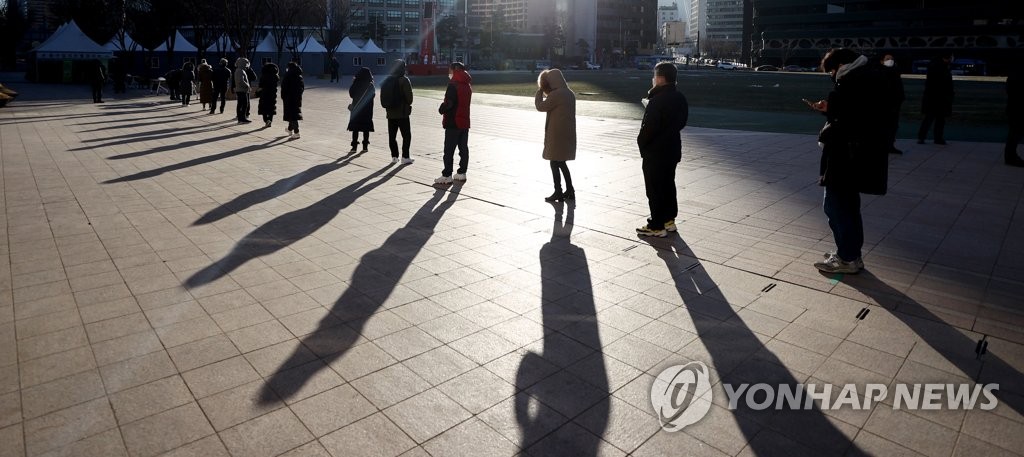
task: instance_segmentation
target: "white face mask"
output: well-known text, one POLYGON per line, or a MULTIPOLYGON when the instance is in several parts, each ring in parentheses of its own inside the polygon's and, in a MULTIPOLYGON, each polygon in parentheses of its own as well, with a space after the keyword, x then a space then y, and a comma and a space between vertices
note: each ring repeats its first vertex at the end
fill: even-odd
POLYGON ((893 67, 895 63, 894 60, 888 59, 883 61, 883 65, 887 67, 893 67))

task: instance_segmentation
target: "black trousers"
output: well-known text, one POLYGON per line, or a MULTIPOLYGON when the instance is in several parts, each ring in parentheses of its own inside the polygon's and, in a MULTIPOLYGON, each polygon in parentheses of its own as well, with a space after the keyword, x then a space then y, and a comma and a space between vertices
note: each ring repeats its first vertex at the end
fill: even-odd
POLYGON ((574 191, 570 173, 566 161, 555 161, 550 161, 550 166, 555 190, 560 191, 562 190, 560 174, 564 176, 566 185, 565 189, 570 192, 574 191))
POLYGON ((1022 140, 1024 140, 1024 117, 1022 117, 1017 119, 1011 118, 1008 125, 1008 132, 1004 150, 1004 160, 1008 162, 1013 161, 1020 158, 1016 152, 1017 147, 1022 140))
POLYGON ((93 101, 98 102, 102 100, 102 91, 103 83, 92 83, 91 85, 93 101))
POLYGON ((932 113, 925 113, 924 117, 920 126, 918 133, 918 140, 923 141, 926 139, 928 132, 934 122, 934 137, 935 141, 945 141, 944 139, 945 115, 943 115, 932 113))
POLYGON ((297 120, 291 120, 289 121, 288 122, 288 130, 298 133, 299 131, 299 124, 297 120))
POLYGON ((215 110, 216 103, 219 97, 220 103, 220 112, 223 113, 225 107, 226 101, 226 94, 227 88, 223 89, 215 89, 213 92, 213 97, 210 104, 210 113, 213 114, 215 110))
MULTIPOLYGON (((352 148, 356 148, 359 144, 358 139, 359 133, 357 130, 352 132, 352 139, 351 144, 352 148)), ((369 146, 369 132, 367 131, 362 132, 363 136, 363 141, 362 143, 365 149, 369 146)))
POLYGON ((656 230, 663 229, 665 223, 676 218, 678 211, 676 188, 674 180, 677 163, 671 159, 657 158, 643 158, 642 168, 651 217, 648 223, 648 228, 656 230))
POLYGON ((237 100, 236 113, 238 121, 247 120, 248 116, 249 108, 250 101, 248 92, 236 92, 237 100))
POLYGON ((388 124, 389 146, 392 158, 399 157, 399 152, 397 139, 397 135, 400 130, 402 137, 402 158, 410 158, 411 133, 410 119, 408 117, 399 119, 388 119, 388 124))
POLYGON ((445 132, 443 156, 443 165, 442 176, 448 177, 452 176, 455 149, 458 147, 460 159, 459 163, 459 167, 456 173, 461 174, 465 174, 467 170, 469 160, 468 137, 469 129, 447 128, 445 132))

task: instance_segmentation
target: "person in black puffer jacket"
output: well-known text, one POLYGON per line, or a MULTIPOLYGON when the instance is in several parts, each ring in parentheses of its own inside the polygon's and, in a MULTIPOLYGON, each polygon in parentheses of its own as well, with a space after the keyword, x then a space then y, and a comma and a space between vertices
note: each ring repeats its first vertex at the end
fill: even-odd
POLYGON ((266 128, 271 127, 274 115, 276 115, 277 94, 278 86, 280 79, 278 66, 273 63, 266 63, 262 68, 258 86, 259 97, 258 106, 258 114, 262 116, 266 128))
POLYGON ((642 168, 651 216, 646 225, 636 229, 637 234, 644 236, 666 237, 668 231, 676 231, 675 218, 678 212, 675 180, 675 170, 681 159, 682 146, 681 141, 681 130, 686 126, 688 119, 688 104, 684 95, 677 90, 677 70, 673 62, 661 62, 655 66, 654 86, 649 91, 644 115, 637 142, 642 159, 642 168))

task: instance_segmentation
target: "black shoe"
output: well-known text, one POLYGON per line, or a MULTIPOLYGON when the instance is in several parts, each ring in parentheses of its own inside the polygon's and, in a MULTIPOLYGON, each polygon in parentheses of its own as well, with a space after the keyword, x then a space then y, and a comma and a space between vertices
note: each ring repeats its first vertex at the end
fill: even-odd
POLYGON ((565 196, 561 190, 555 190, 555 192, 550 196, 543 199, 547 202, 554 202, 561 201, 565 199, 565 196))
POLYGON ((243 119, 238 121, 239 124, 246 124, 251 123, 251 121, 247 119, 243 119))
POLYGON ((570 189, 564 193, 563 196, 563 200, 568 201, 573 201, 575 200, 575 196, 574 189, 570 189))

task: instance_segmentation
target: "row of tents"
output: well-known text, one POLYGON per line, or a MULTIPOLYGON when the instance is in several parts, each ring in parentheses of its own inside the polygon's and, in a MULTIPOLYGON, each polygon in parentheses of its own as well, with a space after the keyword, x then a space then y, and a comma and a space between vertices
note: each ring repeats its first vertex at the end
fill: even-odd
MULTIPOLYGON (((175 31, 173 53, 168 51, 166 42, 151 50, 144 49, 127 34, 119 33, 106 44, 101 45, 88 38, 73 20, 61 26, 44 42, 31 51, 36 63, 34 70, 38 81, 57 82, 81 81, 89 63, 99 60, 105 63, 116 56, 128 74, 158 76, 173 68, 179 68, 187 61, 195 61, 200 50, 183 36, 180 31, 175 31), (128 57, 135 61, 127 62, 128 57)), ((253 66, 258 67, 267 62, 273 62, 283 66, 296 54, 307 75, 316 75, 330 72, 331 61, 328 50, 311 35, 294 45, 294 49, 287 49, 280 53, 280 62, 277 43, 272 33, 267 33, 254 49, 253 66)), ((346 36, 335 53, 342 74, 354 74, 360 67, 368 66, 376 73, 383 72, 387 64, 386 52, 369 39, 360 44, 346 36)), ((234 59, 237 47, 226 35, 222 35, 203 51, 204 58, 213 66, 222 57, 234 59)))

